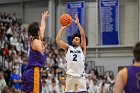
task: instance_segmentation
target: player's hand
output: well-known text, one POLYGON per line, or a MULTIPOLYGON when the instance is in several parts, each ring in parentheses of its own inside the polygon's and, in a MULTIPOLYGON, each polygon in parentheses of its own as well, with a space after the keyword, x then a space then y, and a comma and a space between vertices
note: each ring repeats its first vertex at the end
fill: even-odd
POLYGON ((43 53, 46 52, 47 44, 46 45, 44 41, 42 47, 43 53))
POLYGON ((42 19, 45 20, 47 19, 49 15, 48 11, 44 11, 44 13, 42 13, 42 19))
POLYGON ((65 29, 69 26, 61 26, 61 29, 65 29))
POLYGON ((79 19, 77 14, 75 14, 75 20, 74 20, 76 24, 79 24, 79 19))

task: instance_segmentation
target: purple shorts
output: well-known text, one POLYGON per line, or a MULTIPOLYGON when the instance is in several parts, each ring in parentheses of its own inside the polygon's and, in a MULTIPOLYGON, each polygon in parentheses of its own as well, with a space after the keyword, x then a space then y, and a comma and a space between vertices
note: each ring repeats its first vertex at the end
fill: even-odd
POLYGON ((42 87, 41 82, 40 67, 27 67, 23 74, 22 79, 21 91, 24 92, 30 92, 37 93, 41 93, 42 87))

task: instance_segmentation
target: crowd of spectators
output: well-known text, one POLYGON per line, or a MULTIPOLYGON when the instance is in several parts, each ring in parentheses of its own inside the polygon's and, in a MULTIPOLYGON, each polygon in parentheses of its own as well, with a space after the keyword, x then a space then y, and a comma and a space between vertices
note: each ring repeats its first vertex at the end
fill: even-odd
MULTIPOLYGON (((12 14, 4 12, 0 12, 0 93, 20 93, 20 86, 22 82, 22 75, 24 72, 26 68, 27 62, 28 64, 28 59, 30 48, 30 40, 28 36, 27 28, 21 28, 22 23, 19 23, 15 13, 12 14)), ((47 54, 47 57, 44 68, 41 69, 42 77, 42 93, 64 93, 65 85, 65 79, 66 75, 65 70, 66 72, 66 67, 65 52, 61 49, 58 48, 55 43, 51 41, 51 38, 47 43, 48 45, 46 50, 47 54)), ((112 75, 111 77, 107 75, 101 75, 94 69, 88 68, 88 65, 86 65, 85 73, 87 85, 88 93, 113 93, 113 88, 115 81, 114 77, 112 75)))

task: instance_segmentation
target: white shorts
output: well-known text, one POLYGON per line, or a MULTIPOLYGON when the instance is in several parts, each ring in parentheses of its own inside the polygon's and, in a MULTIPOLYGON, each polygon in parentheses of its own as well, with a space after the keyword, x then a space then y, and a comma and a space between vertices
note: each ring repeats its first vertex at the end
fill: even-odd
POLYGON ((83 76, 84 77, 80 77, 69 75, 67 75, 66 80, 66 87, 65 91, 66 93, 69 92, 87 92, 86 81, 85 77, 83 76))

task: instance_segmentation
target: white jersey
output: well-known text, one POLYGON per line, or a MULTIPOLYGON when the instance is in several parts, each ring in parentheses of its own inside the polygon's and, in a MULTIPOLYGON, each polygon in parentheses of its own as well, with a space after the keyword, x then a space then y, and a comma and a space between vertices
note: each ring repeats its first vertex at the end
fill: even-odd
POLYGON ((69 46, 68 50, 66 54, 67 68, 67 72, 65 73, 75 76, 80 76, 84 74, 85 64, 84 66, 85 62, 85 56, 82 50, 81 46, 77 47, 69 46))

